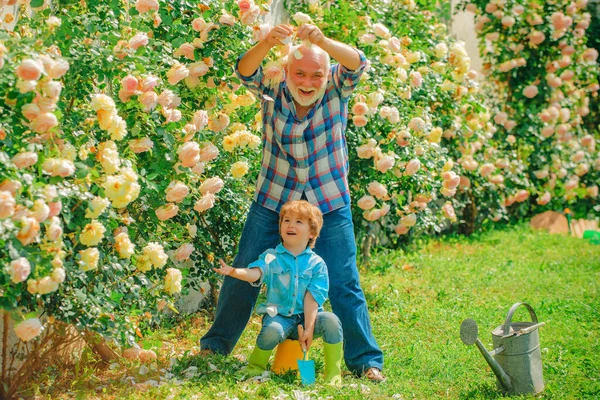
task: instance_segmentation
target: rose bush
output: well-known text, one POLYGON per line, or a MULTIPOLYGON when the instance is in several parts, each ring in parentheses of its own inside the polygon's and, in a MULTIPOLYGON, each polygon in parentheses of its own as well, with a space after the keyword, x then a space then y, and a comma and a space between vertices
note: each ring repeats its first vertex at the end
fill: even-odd
POLYGON ((588 37, 587 32, 592 19, 586 0, 574 1, 555 0, 551 1, 493 0, 463 2, 464 7, 475 14, 476 30, 480 40, 480 52, 483 58, 486 79, 490 84, 487 99, 497 131, 494 146, 498 153, 505 156, 511 169, 518 169, 520 173, 512 178, 505 177, 506 192, 503 198, 503 208, 510 216, 518 218, 534 211, 569 207, 583 217, 599 216, 600 212, 598 200, 598 183, 600 179, 600 156, 597 145, 599 134, 597 106, 598 100, 598 50, 587 46, 588 37))
MULTIPOLYGON (((185 287, 193 287, 206 279, 214 258, 232 255, 252 191, 260 141, 255 100, 232 74, 235 58, 250 45, 253 30, 236 19, 241 8, 234 2, 207 1, 197 5, 177 2, 140 0, 89 4, 76 2, 38 9, 31 17, 23 5, 14 32, 0 32, 0 91, 3 95, 0 116, 0 255, 2 262, 0 307, 11 312, 16 323, 43 314, 86 331, 96 331, 119 342, 132 344, 147 322, 159 320, 167 304, 173 309, 173 297, 185 287), (225 148, 225 137, 233 138, 225 148)), ((257 3, 262 13, 266 5, 257 3)))

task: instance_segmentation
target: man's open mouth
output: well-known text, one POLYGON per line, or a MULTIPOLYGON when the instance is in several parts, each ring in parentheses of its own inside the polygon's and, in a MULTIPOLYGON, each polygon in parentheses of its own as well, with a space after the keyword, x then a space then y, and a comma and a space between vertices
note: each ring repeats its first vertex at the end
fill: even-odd
POLYGON ((313 89, 310 90, 298 89, 299 93, 300 93, 305 96, 309 96, 313 94, 314 94, 315 90, 313 89))

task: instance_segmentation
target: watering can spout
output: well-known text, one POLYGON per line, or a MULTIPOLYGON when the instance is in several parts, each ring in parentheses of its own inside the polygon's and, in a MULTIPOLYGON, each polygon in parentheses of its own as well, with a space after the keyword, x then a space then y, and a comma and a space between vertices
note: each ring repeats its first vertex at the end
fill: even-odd
POLYGON ((512 388, 512 383, 510 377, 505 372, 497 361, 492 356, 502 352, 504 348, 500 347, 490 352, 488 352, 484 345, 478 338, 478 328, 476 322, 472 319, 467 319, 462 322, 460 332, 461 339, 465 344, 470 345, 475 344, 494 373, 503 387, 505 391, 510 391, 512 388))

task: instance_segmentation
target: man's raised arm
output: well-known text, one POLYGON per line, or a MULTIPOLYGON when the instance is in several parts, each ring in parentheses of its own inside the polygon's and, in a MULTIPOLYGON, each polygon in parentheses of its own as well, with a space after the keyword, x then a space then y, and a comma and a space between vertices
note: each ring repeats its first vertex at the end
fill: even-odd
POLYGON ((283 24, 273 27, 265 39, 259 42, 244 54, 238 65, 238 70, 241 75, 248 78, 254 74, 272 47, 281 44, 281 40, 293 34, 293 30, 291 26, 283 24))
POLYGON ((351 46, 325 37, 319 28, 313 25, 305 24, 298 28, 297 37, 302 40, 308 40, 312 43, 318 46, 330 55, 330 57, 334 59, 349 70, 355 70, 360 66, 361 62, 360 56, 357 50, 351 46))

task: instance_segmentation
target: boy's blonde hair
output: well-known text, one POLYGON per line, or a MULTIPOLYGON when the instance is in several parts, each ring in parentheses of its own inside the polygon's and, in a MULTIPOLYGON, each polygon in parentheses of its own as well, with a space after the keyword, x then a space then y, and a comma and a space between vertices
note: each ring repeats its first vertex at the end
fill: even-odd
POLYGON ((286 214, 292 213, 298 215, 299 217, 308 221, 310 232, 315 238, 309 239, 308 245, 310 248, 314 248, 315 242, 319 235, 323 225, 323 216, 321 210, 307 201, 302 200, 288 202, 282 206, 279 216, 279 228, 281 231, 281 225, 286 214))

